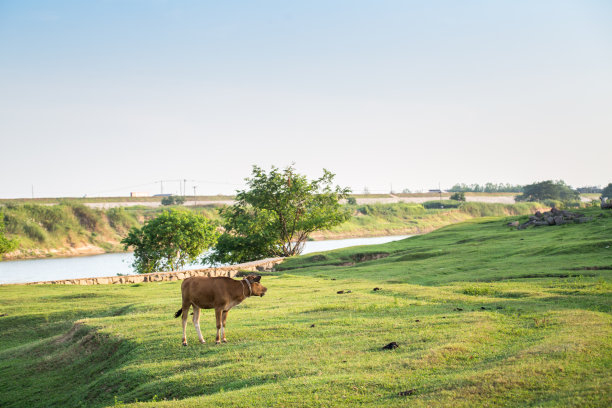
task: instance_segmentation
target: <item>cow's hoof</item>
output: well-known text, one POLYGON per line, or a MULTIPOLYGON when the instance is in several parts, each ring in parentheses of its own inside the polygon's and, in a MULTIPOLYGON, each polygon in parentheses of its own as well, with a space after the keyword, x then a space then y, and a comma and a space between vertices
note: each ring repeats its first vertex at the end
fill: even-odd
POLYGON ((181 343, 183 344, 181 345, 186 347, 188 344, 186 343, 181 343))
POLYGON ((205 344, 207 342, 205 340, 201 340, 199 341, 201 344, 205 344))
POLYGON ((227 340, 225 339, 221 340, 224 342, 222 343, 227 343, 227 340))
POLYGON ((216 344, 219 344, 222 343, 218 340, 217 339, 216 344))

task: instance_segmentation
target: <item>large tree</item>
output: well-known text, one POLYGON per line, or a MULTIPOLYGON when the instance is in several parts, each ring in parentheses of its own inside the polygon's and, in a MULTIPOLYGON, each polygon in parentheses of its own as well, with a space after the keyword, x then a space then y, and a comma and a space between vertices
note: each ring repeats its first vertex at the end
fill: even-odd
POLYGON ((12 251, 18 247, 18 241, 15 239, 12 240, 5 237, 4 213, 0 213, 0 261, 2 258, 2 254, 12 251))
POLYGON ((258 166, 253 166, 252 177, 246 179, 248 190, 237 191, 236 204, 221 209, 224 231, 212 252, 206 259, 209 263, 230 263, 245 262, 272 256, 292 256, 300 253, 310 233, 319 230, 329 229, 347 220, 351 216, 339 203, 339 199, 346 198, 351 189, 333 186, 334 174, 324 169, 321 178, 310 181, 303 175, 296 173, 294 167, 290 166, 282 170, 273 166, 268 174, 258 166))
POLYGON ((562 180, 556 181, 550 180, 523 186, 523 194, 519 195, 514 198, 518 201, 534 201, 553 200, 557 200, 566 202, 579 200, 580 196, 578 192, 574 190, 569 186, 565 184, 562 180))
POLYGON ((203 252, 215 244, 218 235, 215 224, 202 215, 184 210, 173 210, 169 211, 163 211, 161 215, 145 223, 142 228, 132 228, 126 238, 121 241, 127 249, 134 248, 134 259, 133 266, 138 273, 147 273, 161 271, 179 270, 187 264, 196 262, 203 252))

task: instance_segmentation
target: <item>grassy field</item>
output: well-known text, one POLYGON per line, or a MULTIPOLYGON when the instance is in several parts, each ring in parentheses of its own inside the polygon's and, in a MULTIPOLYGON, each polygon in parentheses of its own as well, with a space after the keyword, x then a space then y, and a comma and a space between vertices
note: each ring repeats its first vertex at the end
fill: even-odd
POLYGON ((192 324, 188 329, 189 347, 181 347, 180 322, 171 315, 180 307, 180 282, 84 287, 58 286, 2 286, 0 294, 0 407, 128 406, 133 407, 321 407, 538 406, 608 407, 612 402, 612 211, 582 210, 595 219, 588 223, 518 230, 505 226, 508 221, 526 217, 484 218, 442 228, 432 233, 378 246, 356 247, 293 258, 282 264, 281 271, 265 274, 261 282, 269 288, 264 298, 249 299, 231 311, 228 320, 228 344, 215 345, 213 312, 205 311, 201 324, 207 344, 199 345, 192 324), (389 342, 398 342, 398 349, 382 350, 389 342))

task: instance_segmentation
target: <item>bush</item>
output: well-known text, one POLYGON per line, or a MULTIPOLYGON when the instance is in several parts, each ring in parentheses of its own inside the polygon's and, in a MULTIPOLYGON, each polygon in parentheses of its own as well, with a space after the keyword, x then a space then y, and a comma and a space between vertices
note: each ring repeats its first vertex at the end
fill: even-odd
POLYGON ((360 213, 366 215, 388 219, 393 218, 412 218, 416 216, 424 214, 425 210, 423 206, 419 204, 409 204, 405 203, 389 204, 384 204, 370 204, 359 206, 356 210, 360 213))
POLYGON ((24 232, 28 237, 41 243, 44 243, 47 239, 47 234, 45 230, 39 225, 35 223, 31 222, 27 222, 23 227, 24 232))
POLYGON ((185 199, 181 196, 168 196, 163 198, 162 197, 161 204, 164 206, 176 205, 180 205, 184 204, 185 199))
POLYGON ((458 201, 462 201, 464 202, 466 201, 465 194, 464 192, 456 192, 450 196, 450 200, 458 201))
POLYGON ((18 247, 18 240, 13 240, 6 238, 4 234, 5 230, 4 221, 4 214, 0 212, 0 261, 2 258, 2 254, 10 252, 18 247))
POLYGON ((437 200, 435 201, 429 201, 425 202, 422 204, 424 208, 429 209, 440 209, 457 208, 461 205, 461 201, 449 200, 437 200))
POLYGON ((138 226, 137 220, 130 215, 126 211, 123 207, 110 208, 106 213, 110 226, 114 229, 122 233, 127 232, 130 228, 138 226))
POLYGON ((82 204, 73 204, 68 204, 71 208, 73 213, 81 225, 86 229, 90 231, 95 231, 99 224, 101 220, 101 213, 98 211, 82 204))

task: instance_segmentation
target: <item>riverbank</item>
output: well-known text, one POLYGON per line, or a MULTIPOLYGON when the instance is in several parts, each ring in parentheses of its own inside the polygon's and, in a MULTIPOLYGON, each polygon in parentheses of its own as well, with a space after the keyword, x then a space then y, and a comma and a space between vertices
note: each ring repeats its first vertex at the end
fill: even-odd
MULTIPOLYGON (((130 228, 142 226, 144 222, 157 216, 164 208, 133 207, 115 208, 104 210, 91 208, 79 203, 63 203, 57 205, 11 204, 2 207, 8 237, 18 239, 20 243, 19 249, 4 255, 4 260, 33 259, 78 256, 121 252, 125 251, 120 242, 127 234, 130 228)), ((456 203, 457 208, 427 208, 428 204, 404 203, 385 203, 348 205, 344 206, 353 214, 349 221, 328 231, 317 231, 309 237, 314 240, 342 239, 391 235, 415 235, 430 232, 444 226, 483 216, 503 216, 531 214, 545 206, 538 203, 527 203, 509 204, 476 202, 456 203)), ((207 206, 203 207, 189 207, 190 211, 197 212, 215 221, 220 221, 218 210, 220 206, 207 206)))
MULTIPOLYGON (((113 253, 90 256, 3 261, 0 265, 0 284, 23 284, 35 282, 47 282, 54 283, 64 280, 71 282, 72 284, 93 283, 99 278, 107 279, 108 282, 117 282, 122 283, 117 277, 124 277, 138 275, 132 266, 134 261, 133 253, 113 253)), ((302 253, 306 254, 314 252, 326 251, 351 246, 376 245, 409 237, 401 234, 401 236, 392 236, 316 241, 309 241, 305 243, 302 253)), ((212 266, 206 263, 199 262, 187 265, 178 272, 198 270, 209 270, 212 266)), ((215 265, 213 269, 224 267, 236 267, 236 265, 215 265)), ((131 278, 123 282, 131 282, 131 278)))

